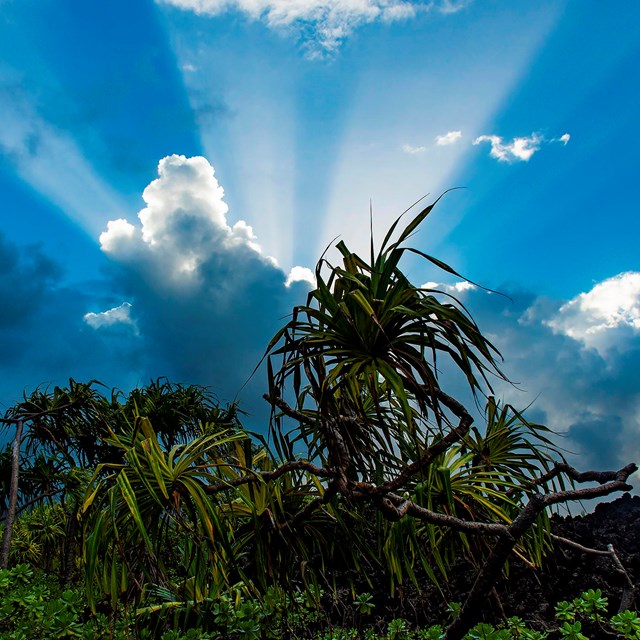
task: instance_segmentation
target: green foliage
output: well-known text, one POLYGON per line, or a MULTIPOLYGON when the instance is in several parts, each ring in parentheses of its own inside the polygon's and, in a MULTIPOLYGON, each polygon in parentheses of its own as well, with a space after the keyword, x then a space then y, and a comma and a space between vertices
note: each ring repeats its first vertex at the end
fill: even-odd
POLYGON ((572 640, 585 640, 584 626, 587 625, 597 630, 605 629, 604 633, 613 633, 620 637, 636 640, 640 638, 640 618, 636 612, 625 611, 617 614, 607 620, 608 599, 603 597, 601 589, 589 589, 572 601, 561 601, 556 604, 555 613, 555 618, 561 623, 558 632, 562 637, 572 640))
POLYGON ((387 628, 387 636, 388 640, 408 640, 409 633, 409 629, 408 625, 406 621, 402 619, 397 618, 390 621, 387 628))
POLYGON ((582 627, 582 623, 578 621, 571 623, 566 620, 558 630, 561 636, 566 640, 588 640, 588 638, 581 633, 582 627))
POLYGON ((168 624, 173 624, 175 634, 180 629, 190 626, 214 637, 231 637, 240 640, 279 640, 285 631, 293 637, 297 637, 318 624, 323 617, 321 610, 304 592, 288 593, 279 588, 271 587, 261 599, 244 597, 239 590, 235 592, 204 600, 198 603, 178 602, 165 602, 166 608, 156 605, 150 605, 138 610, 137 615, 138 624, 148 629, 168 624), (155 616, 156 612, 161 614, 169 610, 173 612, 171 623, 166 616, 155 616))
POLYGON ((12 543, 10 554, 11 562, 26 563, 35 567, 49 571, 56 569, 59 565, 61 560, 60 553, 64 542, 67 517, 61 504, 55 503, 51 505, 39 505, 24 513, 14 522, 12 543))
POLYGON ((8 570, 0 570, 0 639, 5 640, 57 640, 71 637, 86 640, 95 640, 112 637, 115 631, 117 637, 126 638, 128 625, 124 617, 112 622, 101 616, 86 619, 86 600, 82 589, 74 588, 63 588, 54 580, 41 573, 35 573, 27 564, 19 564, 8 570))
POLYGON ((637 612, 623 611, 612 617, 610 621, 611 627, 619 634, 623 635, 624 638, 635 639, 640 639, 640 616, 638 616, 637 612))
MULTIPOLYGON (((160 626, 153 624, 153 612, 159 610, 151 606, 138 612, 137 621, 125 610, 110 619, 101 614, 90 615, 83 589, 62 587, 54 580, 22 563, 9 570, 0 570, 0 640, 57 640, 71 637, 86 640, 104 640, 115 637, 125 640, 212 640, 216 637, 236 640, 278 640, 285 636, 295 640, 444 640, 444 631, 441 625, 416 630, 400 617, 388 622, 384 634, 371 627, 362 629, 335 627, 318 629, 326 624, 322 610, 316 601, 303 592, 289 593, 274 587, 260 600, 243 596, 238 592, 201 603, 199 615, 174 617, 174 628, 166 629, 167 620, 160 620, 160 626)), ((622 612, 608 619, 606 605, 597 589, 587 591, 570 603, 558 603, 556 617, 559 625, 543 631, 531 629, 519 618, 513 616, 496 627, 487 623, 476 624, 465 636, 465 640, 540 640, 555 638, 571 640, 596 640, 606 636, 629 640, 638 640, 640 636, 640 618, 636 612, 622 612), (569 610, 582 620, 567 620, 569 610), (594 625, 590 633, 584 623, 594 625)), ((353 602, 370 603, 369 593, 353 602)))
POLYGON ((353 603, 358 613, 364 616, 367 616, 371 614, 375 608, 375 604, 373 602, 373 595, 370 593, 364 593, 357 595, 353 603))
MULTIPOLYGON (((400 219, 392 226, 377 255, 372 244, 369 262, 352 252, 341 242, 337 244, 344 265, 333 267, 323 256, 316 267, 317 288, 309 294, 307 304, 294 308, 291 321, 276 334, 268 346, 270 393, 284 398, 286 383, 291 380, 300 410, 320 418, 315 424, 301 424, 294 440, 304 442, 310 459, 320 456, 325 460, 332 447, 322 423, 333 417, 348 450, 350 467, 364 480, 377 479, 382 468, 387 476, 404 467, 426 445, 423 430, 434 436, 447 418, 439 398, 438 362, 440 357, 450 358, 463 375, 475 394, 487 380, 487 372, 499 373, 496 365, 497 351, 483 336, 463 307, 450 297, 444 302, 431 290, 424 290, 411 284, 398 265, 405 252, 414 253, 450 273, 455 273, 450 267, 430 256, 402 245, 432 210, 434 203, 423 210, 391 241, 400 219), (281 362, 276 374, 272 373, 271 362, 277 359, 281 362), (345 422, 338 417, 347 415, 357 419, 345 422), (434 423, 425 423, 430 415, 434 423)), ((282 442, 282 453, 290 449, 289 443, 282 442)), ((276 421, 276 432, 282 437, 280 422, 276 421)))
POLYGON ((607 597, 602 597, 602 593, 600 589, 590 589, 587 591, 582 593, 581 597, 574 600, 574 604, 577 612, 581 614, 585 615, 594 621, 598 621, 601 614, 607 611, 608 601, 607 597))
MULTIPOLYGON (((148 419, 138 418, 132 431, 121 435, 113 434, 107 441, 123 453, 124 462, 98 465, 83 501, 82 513, 92 512, 86 519, 85 572, 89 602, 95 607, 97 593, 109 595, 112 607, 116 609, 119 598, 128 593, 138 599, 142 591, 130 578, 141 574, 151 584, 168 585, 170 581, 167 563, 171 558, 167 544, 176 529, 189 536, 194 554, 202 547, 207 548, 210 561, 223 583, 228 583, 227 568, 234 560, 230 546, 228 523, 223 522, 216 502, 207 495, 204 488, 209 482, 220 480, 212 471, 217 450, 245 436, 231 431, 198 437, 186 445, 176 445, 168 452, 163 450, 148 419)), ((191 585, 195 600, 208 596, 199 585, 191 585)))

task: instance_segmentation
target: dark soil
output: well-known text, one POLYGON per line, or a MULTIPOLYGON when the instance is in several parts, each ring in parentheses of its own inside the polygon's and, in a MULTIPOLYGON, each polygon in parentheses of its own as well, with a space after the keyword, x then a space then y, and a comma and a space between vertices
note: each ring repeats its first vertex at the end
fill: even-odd
MULTIPOLYGON (((584 553, 559 543, 555 543, 553 553, 548 556, 542 571, 533 571, 518 563, 514 563, 508 579, 499 588, 506 615, 517 615, 529 619, 549 620, 553 617, 555 604, 561 600, 571 600, 590 588, 600 588, 609 601, 609 613, 617 613, 626 581, 610 557, 584 553)), ((555 515, 552 520, 552 530, 554 534, 574 541, 588 548, 606 550, 609 544, 613 545, 615 552, 635 587, 634 608, 639 608, 640 585, 640 497, 626 494, 613 502, 599 504, 592 513, 582 516, 560 518, 555 515)))
MULTIPOLYGON (((609 602, 609 612, 611 616, 618 611, 625 583, 624 576, 616 568, 610 557, 585 553, 557 542, 541 569, 532 569, 516 558, 511 561, 508 577, 503 578, 488 601, 484 613, 484 620, 495 623, 503 617, 519 616, 535 627, 543 627, 553 620, 556 602, 563 600, 572 600, 588 589, 601 589, 609 602)), ((609 544, 613 545, 615 552, 636 588, 633 609, 640 608, 640 497, 625 494, 614 502, 599 504, 592 513, 583 516, 567 517, 552 516, 552 531, 555 535, 570 539, 585 547, 606 551, 609 544)), ((449 582, 442 586, 443 594, 425 579, 420 590, 407 585, 404 592, 391 599, 382 583, 379 590, 374 589, 375 615, 381 628, 393 617, 402 617, 420 627, 448 620, 447 607, 448 602, 463 602, 473 582, 476 570, 469 562, 459 562, 449 573, 449 582)), ((345 586, 337 599, 326 603, 335 624, 357 624, 358 616, 353 613, 353 598, 351 590, 345 586)), ((372 591, 363 584, 361 591, 372 591)))

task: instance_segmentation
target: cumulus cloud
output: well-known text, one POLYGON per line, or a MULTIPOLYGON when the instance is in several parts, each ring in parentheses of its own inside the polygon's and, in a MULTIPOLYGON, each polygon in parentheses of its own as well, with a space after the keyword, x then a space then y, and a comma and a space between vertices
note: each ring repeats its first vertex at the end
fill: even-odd
MULTIPOLYGON (((123 219, 110 221, 99 239, 102 250, 121 262, 144 270, 156 287, 199 287, 208 274, 213 258, 223 256, 236 258, 236 262, 241 262, 243 258, 272 266, 273 262, 263 255, 250 225, 241 219, 230 226, 226 218, 228 207, 224 200, 224 191, 215 177, 214 169, 205 158, 174 155, 161 159, 158 168, 159 177, 147 186, 142 196, 147 206, 138 213, 139 227, 123 219)), ((228 276, 237 279, 241 277, 240 264, 234 264, 239 271, 228 276)), ((225 290, 225 282, 218 282, 219 288, 225 290)))
POLYGON ((316 280, 314 272, 307 267, 298 266, 294 266, 291 270, 285 282, 285 285, 288 289, 294 282, 305 282, 309 284, 313 287, 316 287, 316 280))
POLYGON ((456 143, 462 136, 462 132, 459 130, 453 130, 455 131, 450 131, 445 134, 436 136, 435 139, 436 144, 440 146, 447 146, 456 143))
POLYGON ((102 249, 107 252, 116 251, 118 247, 121 247, 123 243, 133 242, 136 228, 125 219, 119 218, 119 219, 108 221, 106 231, 101 233, 99 237, 99 241, 102 249))
POLYGON ((120 305, 99 313, 92 312, 86 313, 83 317, 84 322, 95 329, 99 329, 103 327, 108 327, 119 324, 124 325, 130 325, 135 327, 135 323, 131 316, 131 303, 125 302, 120 305))
POLYGON ((562 142, 565 147, 570 139, 570 134, 566 133, 557 139, 553 138, 549 140, 540 134, 533 132, 530 136, 518 137, 513 138, 511 142, 505 142, 501 136, 495 135, 481 135, 473 140, 473 145, 478 145, 487 142, 491 145, 490 156, 501 162, 511 163, 521 161, 527 162, 534 154, 540 150, 543 145, 555 142, 562 142))
POLYGON ((502 162, 528 161, 540 148, 541 138, 535 133, 528 137, 516 137, 509 143, 505 143, 502 137, 495 135, 482 135, 476 138, 473 142, 474 146, 485 142, 489 142, 491 146, 490 156, 502 162))
POLYGON ((624 334, 640 335, 640 272, 626 272, 598 283, 588 292, 580 294, 561 306, 557 313, 546 323, 555 333, 561 333, 603 353, 608 349, 619 344, 624 334))
POLYGON ((335 50, 354 30, 363 24, 379 21, 384 22, 411 19, 421 12, 434 10, 444 14, 456 13, 469 4, 469 0, 289 0, 157 0, 158 2, 204 15, 214 16, 233 11, 241 13, 254 20, 263 20, 271 29, 293 29, 298 33, 305 31, 312 33, 309 42, 311 55, 320 55, 324 52, 335 50))
MULTIPOLYGON (((448 146, 456 143, 462 136, 462 132, 458 130, 454 130, 441 135, 439 135, 434 138, 435 142, 438 146, 448 146)), ((426 146, 416 146, 408 144, 405 144, 401 147, 403 152, 412 155, 422 154, 430 148, 426 146)))
POLYGON ((476 289, 477 287, 473 284, 467 281, 462 281, 451 284, 444 284, 433 281, 429 281, 421 285, 421 288, 431 290, 445 292, 451 294, 457 294, 476 289))
POLYGON ((495 383, 496 395, 520 409, 530 406, 527 413, 530 419, 547 425, 559 433, 556 440, 568 453, 570 461, 580 468, 618 468, 632 461, 640 462, 640 385, 637 374, 640 364, 640 332, 637 328, 638 274, 621 274, 595 285, 592 289, 569 300, 554 300, 540 297, 529 291, 501 289, 508 297, 490 294, 481 289, 470 287, 456 295, 471 313, 481 329, 505 357, 502 368, 515 385, 495 383), (594 335, 600 338, 607 336, 606 349, 599 341, 594 349, 594 335), (595 334, 588 331, 596 326, 595 334))
MULTIPOLYGON (((145 370, 174 379, 213 385, 223 398, 232 398, 238 393, 260 359, 270 339, 294 305, 305 300, 300 281, 312 282, 310 270, 295 266, 288 277, 273 258, 264 255, 251 226, 244 220, 230 221, 223 189, 216 178, 213 166, 204 158, 173 155, 160 160, 157 176, 141 194, 146 205, 138 214, 138 223, 121 220, 111 221, 100 237, 101 249, 111 257, 116 290, 132 302, 127 310, 138 331, 138 341, 144 346, 145 370)), ((245 389, 243 407, 260 411, 264 381, 259 375, 254 387, 245 389)))

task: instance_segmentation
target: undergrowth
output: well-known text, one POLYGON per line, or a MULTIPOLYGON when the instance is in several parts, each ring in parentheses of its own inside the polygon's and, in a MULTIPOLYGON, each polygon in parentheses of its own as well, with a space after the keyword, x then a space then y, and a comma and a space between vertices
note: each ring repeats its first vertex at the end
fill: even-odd
MULTIPOLYGON (((0 640, 56 640, 64 638, 78 638, 82 640, 120 639, 131 640, 267 640, 282 638, 292 640, 442 640, 447 623, 420 629, 412 628, 406 620, 399 617, 386 622, 375 621, 375 607, 371 594, 361 593, 353 601, 355 627, 329 627, 317 598, 305 593, 287 594, 281 589, 273 588, 260 600, 244 598, 239 595, 199 603, 165 602, 145 606, 137 611, 122 610, 111 616, 90 613, 83 590, 77 585, 72 588, 64 588, 44 572, 35 572, 29 565, 19 564, 8 570, 0 570, 0 640)), ((609 615, 607 599, 599 589, 590 589, 571 601, 557 602, 555 623, 546 629, 533 629, 520 617, 511 617, 495 625, 480 622, 465 636, 465 640, 598 640, 603 637, 633 640, 640 640, 640 617, 637 612, 627 611, 609 615)), ((458 614, 459 605, 451 604, 449 610, 452 618, 458 614)))

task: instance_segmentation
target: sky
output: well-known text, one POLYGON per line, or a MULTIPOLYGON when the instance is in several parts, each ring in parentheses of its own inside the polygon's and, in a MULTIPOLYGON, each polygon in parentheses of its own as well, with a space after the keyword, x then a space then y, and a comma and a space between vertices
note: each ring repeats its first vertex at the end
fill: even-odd
POLYGON ((435 283, 459 298, 504 355, 504 370, 517 385, 499 388, 503 398, 564 435, 562 443, 579 467, 614 468, 640 459, 640 224, 637 191, 640 97, 640 4, 635 1, 493 0, 150 0, 95 2, 73 0, 0 0, 0 338, 0 407, 6 408, 37 387, 91 379, 126 390, 162 375, 176 382, 209 384, 223 401, 239 399, 250 428, 264 431, 266 378, 261 370, 245 385, 270 339, 296 304, 304 303, 317 259, 339 236, 355 251, 367 250, 371 206, 375 239, 417 199, 444 196, 412 244, 446 261, 468 279, 506 295, 495 295, 412 260, 403 265, 415 284, 435 283))

